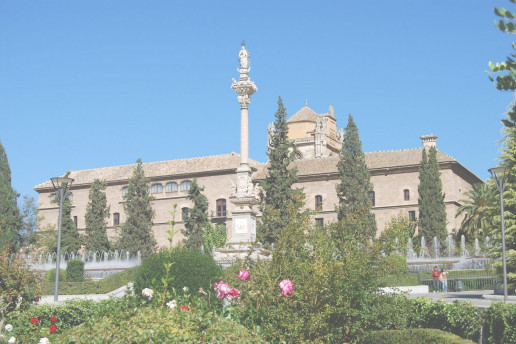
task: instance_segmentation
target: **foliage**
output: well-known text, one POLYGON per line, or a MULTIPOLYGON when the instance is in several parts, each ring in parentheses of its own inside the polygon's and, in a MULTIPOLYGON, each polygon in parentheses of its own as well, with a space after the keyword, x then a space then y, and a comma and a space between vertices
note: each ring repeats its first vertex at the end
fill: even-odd
POLYGON ((234 305, 233 315, 248 328, 261 331, 266 339, 272 342, 281 342, 298 343, 345 342, 355 338, 369 327, 376 317, 377 301, 380 295, 376 293, 377 270, 370 267, 377 265, 379 260, 379 247, 375 245, 371 246, 365 236, 347 228, 345 224, 339 223, 322 228, 311 225, 309 216, 299 213, 292 205, 289 209, 289 220, 281 231, 273 251, 272 261, 260 261, 250 266, 250 277, 249 281, 238 279, 234 276, 228 283, 235 286, 242 294, 238 305, 234 305), (283 279, 290 279, 294 284, 294 293, 287 298, 280 296, 278 285, 283 279), (332 232, 338 232, 339 236, 334 236, 332 232))
POLYGON ((144 307, 118 314, 114 313, 96 322, 89 322, 57 337, 57 342, 64 343, 145 343, 153 342, 158 343, 265 343, 256 334, 252 333, 233 321, 215 316, 204 322, 200 312, 196 310, 183 311, 166 309, 160 310, 144 307))
POLYGON ((203 194, 204 188, 199 186, 196 179, 194 178, 188 193, 187 199, 193 202, 193 206, 187 213, 183 215, 183 218, 185 229, 181 231, 186 238, 185 244, 188 249, 198 249, 200 250, 203 243, 204 230, 209 225, 208 214, 208 202, 207 197, 203 194))
POLYGON ((288 207, 294 206, 299 210, 301 206, 304 195, 301 189, 295 189, 291 187, 298 181, 297 169, 288 167, 295 160, 296 154, 296 148, 288 138, 287 114, 281 98, 282 97, 278 97, 278 108, 275 114, 274 131, 270 139, 269 149, 267 153, 269 160, 268 173, 266 177, 260 184, 261 188, 260 197, 261 198, 260 209, 262 213, 262 217, 261 221, 258 225, 258 233, 261 237, 262 242, 271 243, 276 241, 288 215, 288 207))
POLYGON ((66 269, 67 275, 67 280, 71 282, 80 282, 84 280, 84 263, 82 260, 78 259, 73 259, 69 261, 68 260, 66 269))
POLYGON ((0 141, 0 250, 7 248, 12 252, 16 252, 20 248, 19 238, 22 225, 22 220, 19 209, 17 205, 17 199, 19 195, 12 187, 11 182, 11 172, 5 150, 0 141))
MULTIPOLYGON (((53 283, 55 282, 56 268, 49 270, 45 273, 44 277, 44 281, 47 281, 53 283)), ((67 280, 66 276, 66 270, 62 269, 60 269, 59 276, 59 282, 65 281, 67 280)), ((50 293, 53 294, 53 291, 50 293)))
POLYGON ((354 214, 366 217, 369 221, 369 225, 365 229, 364 235, 374 239, 376 232, 376 222, 374 214, 371 211, 371 197, 370 195, 373 191, 373 186, 370 180, 370 175, 365 162, 365 156, 362 150, 362 144, 359 138, 358 129, 350 113, 346 127, 342 147, 339 156, 338 168, 340 181, 337 185, 337 195, 339 199, 339 204, 336 210, 338 214, 338 219, 342 220, 349 214, 354 214))
POLYGON ((516 344, 516 327, 513 325, 516 324, 516 305, 512 304, 499 302, 500 303, 495 303, 485 310, 484 317, 484 335, 487 339, 487 343, 492 344, 516 344))
POLYGON ((473 341, 461 338, 459 336, 439 330, 433 329, 408 329, 404 330, 386 330, 366 332, 357 343, 364 344, 384 344, 401 343, 422 344, 426 344, 430 343, 435 344, 474 344, 473 341))
POLYGON ((457 208, 456 217, 464 216, 457 236, 465 235, 470 240, 477 238, 485 238, 487 232, 492 228, 493 222, 493 217, 496 213, 497 193, 496 186, 492 183, 478 183, 472 185, 472 190, 465 192, 464 195, 469 198, 458 201, 462 204, 457 208))
POLYGON ((26 195, 23 196, 23 201, 20 212, 22 219, 22 229, 20 232, 20 243, 22 247, 26 247, 30 245, 35 245, 37 237, 36 235, 37 225, 38 219, 39 221, 37 206, 35 199, 32 196, 26 195))
POLYGON ((109 216, 109 212, 110 208, 107 204, 106 194, 103 192, 106 188, 106 182, 98 179, 95 179, 89 190, 89 201, 86 210, 85 218, 86 226, 85 249, 93 252, 97 251, 104 252, 110 251, 110 244, 107 235, 107 225, 106 220, 109 216))
POLYGON ((226 227, 218 224, 214 226, 208 223, 204 233, 204 247, 205 251, 211 254, 214 248, 220 248, 225 246, 227 238, 227 234, 226 227))
POLYGON ((28 307, 39 295, 39 275, 37 271, 31 269, 26 260, 21 256, 17 254, 12 254, 6 247, 0 253, 0 328, 1 330, 6 316, 17 308, 24 309, 28 307))
POLYGON ((380 274, 389 275, 403 275, 408 274, 408 267, 406 258, 404 256, 397 254, 393 253, 381 259, 379 264, 380 270, 380 274))
POLYGON ((138 158, 136 167, 134 168, 132 177, 128 180, 128 190, 127 194, 123 196, 124 200, 124 209, 127 216, 126 222, 121 227, 121 234, 117 245, 120 250, 128 251, 135 255, 139 250, 143 259, 156 251, 157 243, 152 231, 152 221, 155 213, 152 207, 153 198, 150 193, 150 187, 148 179, 145 176, 142 164, 142 160, 138 158))
POLYGON ((447 237, 446 222, 446 213, 444 199, 444 195, 442 191, 442 183, 440 178, 439 165, 437 158, 437 151, 435 147, 430 147, 427 159, 427 150, 423 148, 421 162, 419 171, 420 175, 420 183, 418 189, 419 197, 418 201, 419 209, 419 237, 424 237, 428 240, 436 236, 442 244, 447 237))
POLYGON ((171 263, 170 276, 174 279, 168 282, 167 292, 173 295, 182 293, 182 288, 186 286, 190 291, 196 292, 201 287, 207 291, 211 286, 222 274, 222 269, 215 262, 210 254, 204 254, 200 251, 174 247, 170 256, 168 250, 163 250, 156 254, 149 256, 141 265, 134 280, 134 288, 135 294, 140 295, 142 290, 145 288, 157 289, 162 287, 162 279, 166 274, 166 265, 171 263))
POLYGON ((388 255, 397 251, 403 254, 407 254, 407 247, 408 239, 412 239, 414 236, 416 228, 416 223, 400 212, 396 217, 392 217, 390 221, 385 225, 385 229, 382 231, 378 240, 381 243, 383 252, 388 255), (395 242, 397 238, 398 242, 395 242))

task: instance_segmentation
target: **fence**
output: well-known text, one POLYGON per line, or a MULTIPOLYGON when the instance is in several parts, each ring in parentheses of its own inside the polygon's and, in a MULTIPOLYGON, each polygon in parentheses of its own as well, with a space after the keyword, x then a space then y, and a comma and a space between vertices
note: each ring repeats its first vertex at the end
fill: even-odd
MULTIPOLYGON (((473 271, 469 270, 467 271, 450 271, 448 275, 448 291, 454 291, 452 292, 463 291, 486 290, 493 289, 498 281, 498 276, 492 274, 483 270, 473 271)), ((431 274, 427 273, 417 273, 419 284, 429 286, 430 290, 432 290, 433 283, 431 274)), ((440 289, 442 286, 440 282, 440 289)))

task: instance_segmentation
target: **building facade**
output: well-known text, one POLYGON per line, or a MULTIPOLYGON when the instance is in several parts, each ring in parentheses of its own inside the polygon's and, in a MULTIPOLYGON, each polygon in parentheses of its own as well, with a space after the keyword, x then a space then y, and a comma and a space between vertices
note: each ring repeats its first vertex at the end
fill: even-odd
MULTIPOLYGON (((159 245, 164 246, 168 243, 166 230, 171 228, 168 221, 172 219, 170 212, 176 203, 178 211, 175 218, 178 228, 184 228, 181 215, 194 205, 186 199, 191 181, 196 178, 199 185, 205 188, 204 192, 209 202, 209 218, 212 223, 227 226, 228 238, 232 237, 233 209, 238 206, 229 202, 236 178, 236 171, 242 161, 239 153, 221 155, 166 161, 143 163, 145 174, 149 179, 155 212, 153 231, 159 245)), ((306 105, 288 120, 289 136, 299 150, 298 159, 291 164, 298 169, 299 182, 294 186, 303 189, 306 196, 306 207, 314 211, 313 219, 322 226, 337 220, 335 207, 338 203, 336 188, 339 179, 337 165, 339 158, 338 153, 342 144, 343 130, 337 128, 337 120, 331 105, 328 113, 318 114, 306 105)), ((371 196, 373 206, 372 210, 376 217, 378 234, 391 219, 401 213, 414 219, 418 218, 418 201, 419 167, 423 149, 436 145, 436 135, 421 136, 422 143, 418 148, 365 153, 366 163, 370 172, 374 191, 371 196)), ((126 217, 123 206, 124 202, 123 196, 135 165, 129 165, 97 168, 86 170, 71 171, 70 176, 75 180, 71 188, 72 200, 72 216, 80 232, 85 232, 85 214, 91 185, 95 179, 105 180, 107 184, 106 194, 111 216, 107 219, 109 239, 115 240, 126 217)), ((469 191, 474 183, 484 182, 452 157, 438 150, 437 154, 445 198, 447 217, 447 231, 452 233, 458 230, 461 220, 454 217, 465 192, 469 191)), ((38 205, 40 218, 39 229, 57 228, 58 204, 54 202, 55 192, 49 180, 33 188, 38 192, 38 205)), ((258 183, 266 177, 268 164, 248 159, 253 182, 258 183)), ((183 238, 178 234, 175 238, 176 243, 183 238)))

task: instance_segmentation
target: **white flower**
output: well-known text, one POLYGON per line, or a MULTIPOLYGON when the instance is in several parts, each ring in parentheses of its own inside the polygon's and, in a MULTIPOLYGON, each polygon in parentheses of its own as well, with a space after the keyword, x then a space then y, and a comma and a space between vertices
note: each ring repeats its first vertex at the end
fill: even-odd
POLYGON ((166 304, 167 306, 168 307, 172 309, 175 309, 177 306, 177 302, 176 300, 172 300, 170 301, 166 304))
POLYGON ((43 338, 41 338, 38 344, 49 344, 49 339, 45 337, 43 338))
POLYGON ((5 325, 5 329, 8 333, 9 332, 13 330, 13 326, 11 324, 7 324, 5 325))
POLYGON ((150 300, 150 298, 151 300, 154 292, 152 289, 146 288, 142 290, 142 295, 150 300))
POLYGON ((12 344, 16 342, 16 339, 13 335, 8 341, 9 344, 12 344))
POLYGON ((189 289, 187 288, 189 287, 184 286, 183 289, 184 293, 187 293, 189 289))
POLYGON ((3 339, 5 337, 4 334, 0 333, 0 339, 3 339))

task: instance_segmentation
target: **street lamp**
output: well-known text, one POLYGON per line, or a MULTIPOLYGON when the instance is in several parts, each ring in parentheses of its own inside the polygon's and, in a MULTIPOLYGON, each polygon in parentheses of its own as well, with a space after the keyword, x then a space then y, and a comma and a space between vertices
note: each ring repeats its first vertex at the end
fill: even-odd
POLYGON ((491 174, 495 180, 497 186, 500 193, 501 213, 501 222, 502 244, 502 252, 503 274, 504 302, 507 302, 507 278, 506 255, 505 235, 504 212, 504 202, 503 195, 508 178, 510 169, 506 167, 496 167, 488 170, 491 174))
POLYGON ((59 202, 58 234, 56 265, 55 281, 54 300, 56 303, 58 300, 58 286, 60 267, 60 257, 61 236, 62 216, 63 202, 74 179, 69 178, 65 177, 55 177, 50 179, 51 180, 59 202))

